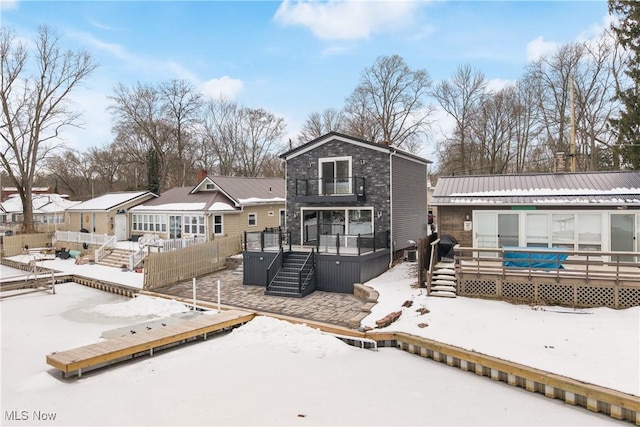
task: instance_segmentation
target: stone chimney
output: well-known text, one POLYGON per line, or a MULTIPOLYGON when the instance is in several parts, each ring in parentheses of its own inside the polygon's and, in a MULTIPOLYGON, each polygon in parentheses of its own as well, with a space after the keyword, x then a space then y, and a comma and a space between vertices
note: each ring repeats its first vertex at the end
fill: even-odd
POLYGON ((556 173, 561 173, 566 171, 565 167, 564 152, 556 152, 554 162, 554 168, 556 173))

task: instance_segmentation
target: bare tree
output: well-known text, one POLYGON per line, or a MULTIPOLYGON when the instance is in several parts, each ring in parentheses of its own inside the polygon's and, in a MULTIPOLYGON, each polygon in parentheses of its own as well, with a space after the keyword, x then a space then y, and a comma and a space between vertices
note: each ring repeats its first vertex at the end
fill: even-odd
POLYGON ((224 99, 219 99, 210 102, 206 110, 202 152, 215 154, 215 158, 204 159, 203 163, 214 165, 218 173, 222 175, 233 175, 257 177, 273 173, 273 162, 269 159, 283 149, 277 142, 283 137, 285 127, 284 120, 263 109, 255 109, 243 107, 236 102, 224 99), (266 165, 267 160, 269 164, 268 169, 266 165))
POLYGON ((297 137, 298 144, 302 144, 310 141, 332 131, 344 133, 346 132, 346 118, 344 112, 333 108, 328 108, 320 113, 316 112, 311 113, 304 123, 297 137))
POLYGON ((431 86, 430 76, 425 69, 411 70, 399 55, 378 57, 373 65, 363 71, 358 85, 347 100, 345 109, 348 120, 347 127, 352 135, 365 138, 375 142, 385 142, 412 151, 418 151, 421 140, 430 124, 429 119, 433 111, 432 107, 425 103, 431 86))
POLYGON ((83 50, 73 51, 64 51, 59 47, 60 39, 56 33, 44 25, 38 28, 31 55, 26 43, 18 39, 13 31, 4 27, 0 28, 0 100, 2 111, 0 160, 10 179, 17 188, 22 202, 24 215, 23 232, 28 233, 34 231, 32 196, 33 183, 37 172, 48 156, 63 145, 60 137, 62 132, 66 127, 78 124, 79 114, 72 111, 69 104, 69 95, 97 66, 90 54, 83 50), (30 58, 35 62, 30 65, 30 58))
POLYGON ((152 147, 158 154, 160 166, 160 191, 171 184, 169 177, 170 173, 168 165, 170 154, 175 147, 172 143, 172 134, 174 130, 164 114, 164 106, 161 92, 155 87, 138 83, 132 89, 128 88, 122 84, 117 85, 111 98, 114 103, 108 107, 112 114, 115 123, 113 129, 117 140, 130 142, 132 148, 139 148, 131 155, 138 159, 140 165, 144 165, 146 172, 146 155, 152 147))
POLYGON ((539 90, 539 104, 545 142, 548 148, 550 157, 557 152, 563 152, 571 156, 570 143, 570 113, 571 79, 576 73, 584 54, 584 46, 579 43, 572 43, 562 46, 552 54, 541 58, 529 66, 529 75, 535 80, 539 90))
POLYGON ((204 129, 202 137, 201 154, 201 161, 204 165, 204 169, 210 172, 215 172, 223 176, 232 175, 238 161, 239 155, 239 137, 242 125, 240 115, 241 107, 234 101, 221 98, 209 102, 206 108, 204 120, 204 129))
POLYGON ((240 152, 240 161, 238 173, 242 176, 256 177, 263 176, 265 160, 283 149, 277 144, 284 134, 285 126, 284 119, 279 117, 263 109, 242 108, 240 115, 242 124, 239 144, 240 152))
POLYGON ((193 155, 195 151, 193 147, 197 125, 200 123, 203 103, 202 95, 187 81, 175 79, 160 85, 159 90, 164 102, 163 108, 165 117, 172 129, 172 136, 175 147, 177 165, 176 170, 180 187, 186 185, 187 170, 192 168, 194 160, 193 155))
POLYGON ((432 92, 432 96, 437 100, 444 111, 454 119, 455 123, 454 139, 450 140, 447 146, 447 150, 458 154, 451 159, 451 153, 447 153, 453 170, 464 173, 469 174, 470 158, 468 144, 469 125, 473 117, 477 112, 486 95, 486 89, 487 83, 483 73, 473 69, 468 65, 463 65, 457 69, 456 73, 450 80, 439 83, 432 92))

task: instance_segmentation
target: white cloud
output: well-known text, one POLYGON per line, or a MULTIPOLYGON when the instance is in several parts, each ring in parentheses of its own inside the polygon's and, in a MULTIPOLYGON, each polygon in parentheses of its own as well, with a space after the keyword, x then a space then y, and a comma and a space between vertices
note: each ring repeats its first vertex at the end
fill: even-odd
POLYGON ((548 54, 552 53, 558 49, 560 45, 556 42, 550 42, 544 40, 543 36, 540 36, 527 43, 526 49, 527 61, 530 62, 535 61, 548 54))
POLYGON ((494 93, 499 91, 510 85, 515 85, 516 81, 512 80, 497 78, 493 78, 495 79, 489 79, 487 82, 487 90, 494 93))
POLYGON ((297 1, 284 0, 276 12, 274 20, 283 26, 296 25, 307 26, 316 37, 326 40, 352 40, 368 38, 372 33, 391 31, 405 27, 412 21, 415 11, 419 6, 420 2, 414 1, 354 1, 332 0, 327 2, 297 1))
POLYGON ((0 0, 0 10, 7 10, 16 9, 18 6, 18 0, 0 0))
POLYGON ((211 79, 200 84, 200 89, 205 97, 216 98, 225 98, 232 99, 244 89, 244 85, 241 80, 232 78, 227 76, 222 76, 224 77, 211 79))

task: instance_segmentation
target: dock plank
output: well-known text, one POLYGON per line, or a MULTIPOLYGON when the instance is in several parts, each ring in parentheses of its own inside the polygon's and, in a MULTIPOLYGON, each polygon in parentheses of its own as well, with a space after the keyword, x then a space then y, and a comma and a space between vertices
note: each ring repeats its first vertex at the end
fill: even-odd
POLYGON ((46 356, 46 363, 55 368, 60 370, 65 374, 78 371, 79 377, 81 370, 103 364, 116 361, 133 355, 167 345, 179 343, 186 340, 240 325, 249 321, 255 317, 255 313, 241 310, 230 310, 212 315, 201 315, 195 318, 183 320, 170 325, 143 330, 133 334, 110 338, 103 341, 64 351, 52 353, 46 356))

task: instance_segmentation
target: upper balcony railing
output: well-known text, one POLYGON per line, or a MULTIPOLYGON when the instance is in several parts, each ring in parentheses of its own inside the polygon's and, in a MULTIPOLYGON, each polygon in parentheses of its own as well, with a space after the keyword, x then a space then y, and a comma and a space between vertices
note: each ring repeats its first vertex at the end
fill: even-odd
POLYGON ((345 177, 343 178, 326 178, 304 179, 297 179, 295 193, 297 197, 316 197, 339 196, 354 196, 357 198, 365 198, 365 177, 345 177))

